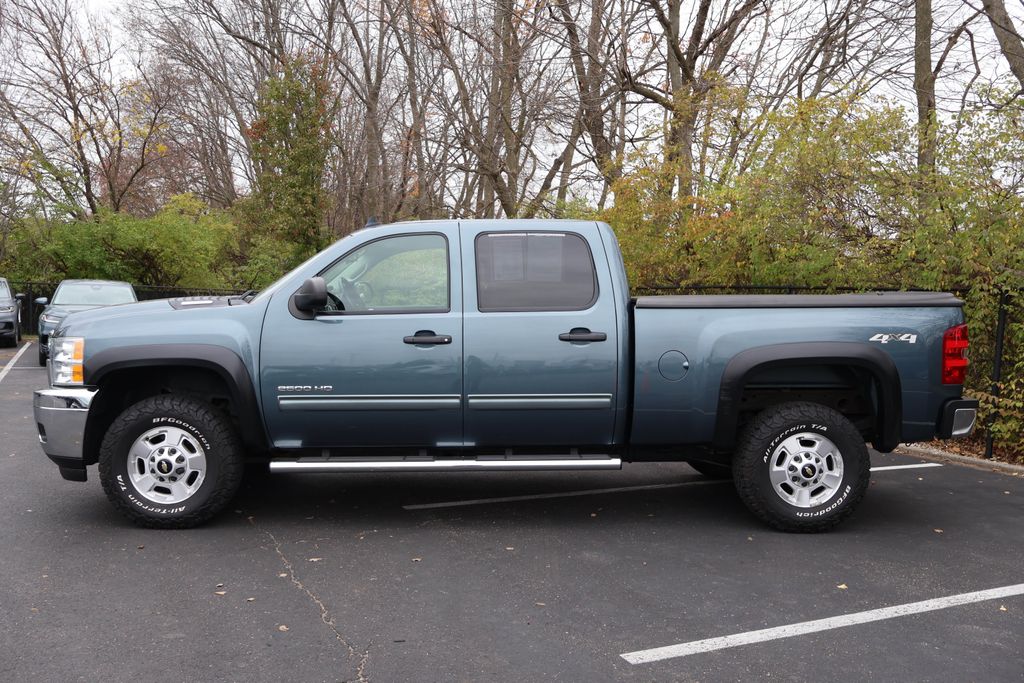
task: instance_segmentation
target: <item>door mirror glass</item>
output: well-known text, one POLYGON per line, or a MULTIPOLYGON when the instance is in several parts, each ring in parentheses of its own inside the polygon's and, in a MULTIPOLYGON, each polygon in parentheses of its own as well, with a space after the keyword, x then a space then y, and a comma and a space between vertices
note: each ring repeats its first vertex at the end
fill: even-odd
POLYGON ((328 302, 328 297, 327 290, 324 279, 318 276, 306 279, 301 287, 292 295, 292 300, 295 308, 306 313, 314 313, 324 308, 328 302))
POLYGON ((47 305, 48 301, 48 297, 38 297, 40 298, 36 298, 34 302, 36 305, 43 306, 47 305))

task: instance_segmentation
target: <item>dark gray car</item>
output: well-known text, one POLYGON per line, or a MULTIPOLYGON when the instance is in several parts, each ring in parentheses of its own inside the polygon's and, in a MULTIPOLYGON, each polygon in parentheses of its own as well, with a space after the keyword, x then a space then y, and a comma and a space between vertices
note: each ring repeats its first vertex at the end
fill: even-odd
POLYGON ((0 278, 0 340, 4 345, 15 346, 21 339, 21 308, 24 295, 20 294, 14 295, 6 278, 0 278))
POLYGON ((99 280, 77 280, 69 279, 61 282, 54 294, 52 302, 48 302, 47 298, 41 297, 35 300, 36 305, 45 306, 39 320, 39 366, 46 366, 49 336, 66 316, 73 312, 114 305, 137 302, 137 298, 133 286, 126 282, 99 280))

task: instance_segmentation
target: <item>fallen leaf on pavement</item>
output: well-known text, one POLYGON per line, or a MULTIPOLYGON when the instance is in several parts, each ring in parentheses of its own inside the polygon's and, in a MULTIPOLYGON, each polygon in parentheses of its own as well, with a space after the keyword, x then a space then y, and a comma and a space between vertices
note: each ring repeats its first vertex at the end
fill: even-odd
POLYGON ((222 591, 215 591, 214 593, 217 595, 222 596, 226 594, 226 591, 220 590, 222 591))
POLYGON ((282 632, 286 632, 289 631, 289 627, 286 625, 282 624, 278 626, 278 631, 282 632))
POLYGON ((933 532, 940 534, 944 533, 944 531, 942 529, 936 528, 932 530, 935 531, 933 532))
POLYGON ((412 562, 419 562, 423 559, 419 557, 414 557, 413 559, 412 557, 412 562))
POLYGON ((323 558, 318 557, 314 557, 312 558, 308 558, 308 561, 311 562, 318 562, 322 561, 323 558))
POLYGON ((848 589, 848 588, 847 584, 843 583, 842 583, 835 586, 839 589, 844 590, 848 589))
POLYGON ((1000 605, 999 610, 1004 612, 1008 611, 1005 605, 1000 605))

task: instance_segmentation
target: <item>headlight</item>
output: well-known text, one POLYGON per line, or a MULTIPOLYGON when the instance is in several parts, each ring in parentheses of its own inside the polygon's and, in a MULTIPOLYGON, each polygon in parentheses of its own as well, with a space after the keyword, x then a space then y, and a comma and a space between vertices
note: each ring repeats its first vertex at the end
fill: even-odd
POLYGON ((15 310, 13 306, 0 306, 0 313, 3 313, 12 312, 15 310))
POLYGON ((56 324, 56 323, 60 322, 60 318, 52 315, 43 314, 40 318, 41 322, 52 324, 56 324))
POLYGON ((50 383, 55 386, 62 385, 82 385, 84 381, 84 370, 83 366, 84 352, 84 339, 75 337, 66 337, 50 339, 50 383))

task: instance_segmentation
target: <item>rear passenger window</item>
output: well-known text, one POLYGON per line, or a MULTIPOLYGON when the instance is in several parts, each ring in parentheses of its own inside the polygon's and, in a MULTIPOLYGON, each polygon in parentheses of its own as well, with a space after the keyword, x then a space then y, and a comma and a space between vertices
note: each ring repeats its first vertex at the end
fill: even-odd
POLYGON ((543 311, 582 310, 590 307, 597 298, 596 274, 589 246, 581 236, 572 233, 530 232, 526 233, 485 233, 478 236, 475 244, 478 307, 481 312, 510 311, 543 311))

